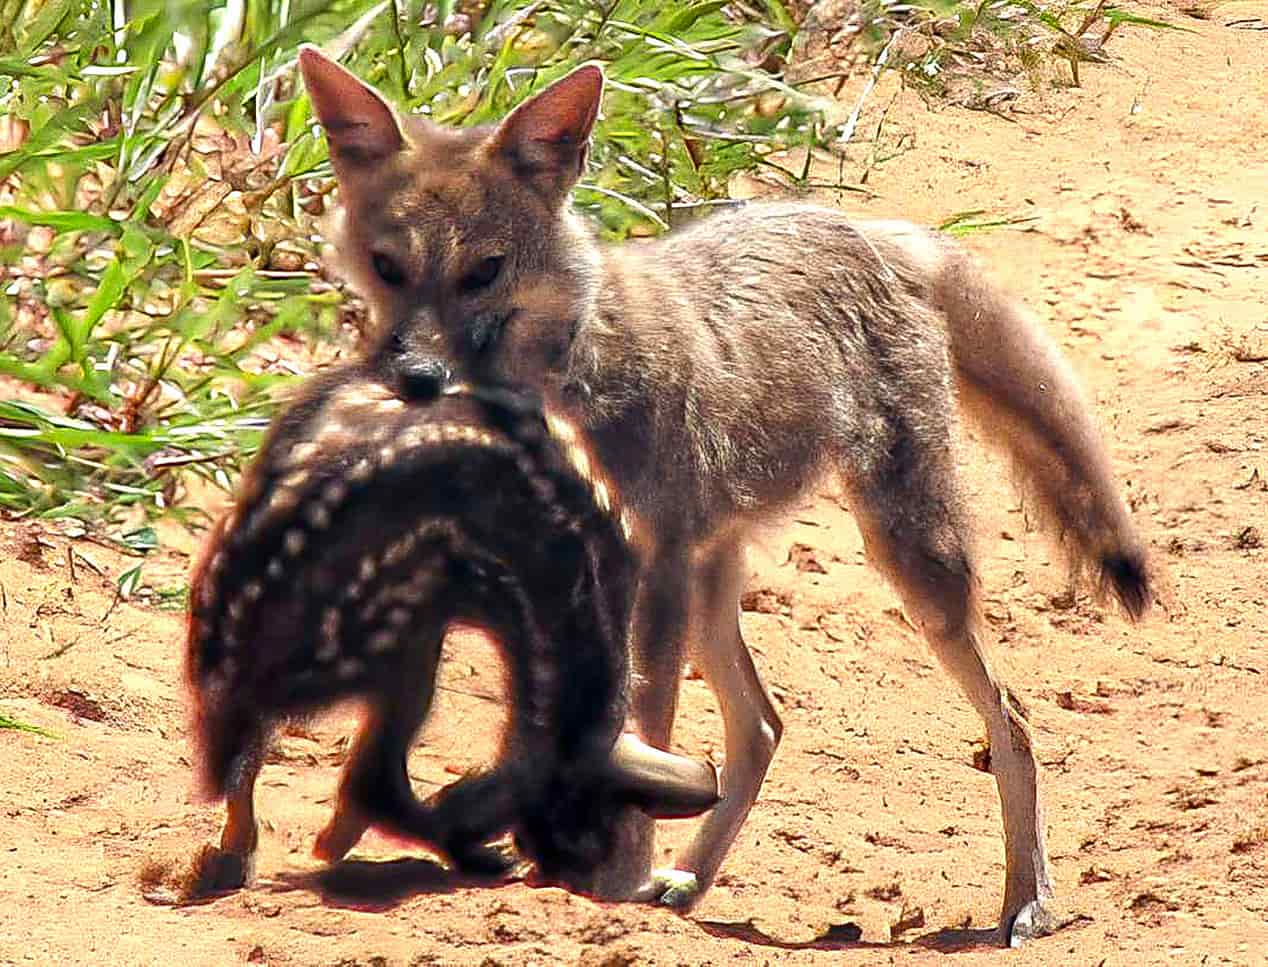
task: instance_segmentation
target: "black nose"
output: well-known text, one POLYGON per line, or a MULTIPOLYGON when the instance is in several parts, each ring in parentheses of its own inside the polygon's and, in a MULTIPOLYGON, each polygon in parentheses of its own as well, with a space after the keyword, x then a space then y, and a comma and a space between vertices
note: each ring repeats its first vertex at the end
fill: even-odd
POLYGON ((443 360, 435 357, 407 355, 396 359, 393 368, 399 392, 407 399, 425 402, 438 398, 450 376, 450 370, 443 360))

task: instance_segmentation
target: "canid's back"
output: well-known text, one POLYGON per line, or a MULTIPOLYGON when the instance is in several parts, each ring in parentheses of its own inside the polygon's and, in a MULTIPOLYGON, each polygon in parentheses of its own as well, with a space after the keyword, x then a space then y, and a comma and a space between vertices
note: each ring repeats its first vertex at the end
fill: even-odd
POLYGON ((1080 566, 1087 565, 1134 618, 1146 611, 1153 593, 1144 552, 1121 497, 1093 414, 1059 348, 1023 306, 990 282, 959 244, 907 222, 854 220, 836 210, 795 203, 757 203, 707 219, 656 244, 607 251, 592 352, 574 353, 582 379, 595 389, 596 410, 616 432, 595 434, 606 459, 625 484, 627 500, 645 513, 686 515, 678 523, 689 533, 704 537, 730 518, 765 515, 796 497, 828 462, 856 482, 869 480, 876 460, 900 446, 946 447, 959 406, 984 425, 989 440, 1010 455, 1021 481, 1080 566), (665 494, 689 495, 670 504, 665 494))
POLYGON ((708 218, 659 242, 605 250, 605 274, 599 293, 598 351, 574 353, 579 378, 591 387, 613 433, 598 435, 605 456, 625 479, 639 482, 622 493, 636 506, 656 503, 656 491, 690 494, 695 500, 680 505, 687 528, 698 533, 733 515, 764 515, 795 498, 829 462, 861 475, 868 472, 869 455, 889 449, 898 434, 922 433, 928 416, 946 421, 950 383, 945 330, 920 292, 923 281, 905 265, 890 266, 848 217, 839 211, 799 204, 754 204, 708 218))

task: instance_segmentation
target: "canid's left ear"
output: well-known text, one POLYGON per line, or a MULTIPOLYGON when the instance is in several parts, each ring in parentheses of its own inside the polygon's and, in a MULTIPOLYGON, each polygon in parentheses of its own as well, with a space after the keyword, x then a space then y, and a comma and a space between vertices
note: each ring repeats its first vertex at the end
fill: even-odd
POLYGON ((562 192, 569 190, 582 173, 589 137, 600 107, 604 82, 603 70, 596 64, 586 64, 573 71, 541 92, 522 103, 500 124, 492 139, 492 149, 509 160, 517 174, 547 188, 562 192))
POLYGON ((349 168, 380 161, 404 147, 404 139, 394 112, 377 92, 314 46, 305 45, 299 51, 299 65, 310 98, 319 121, 326 130, 333 164, 340 175, 349 168))

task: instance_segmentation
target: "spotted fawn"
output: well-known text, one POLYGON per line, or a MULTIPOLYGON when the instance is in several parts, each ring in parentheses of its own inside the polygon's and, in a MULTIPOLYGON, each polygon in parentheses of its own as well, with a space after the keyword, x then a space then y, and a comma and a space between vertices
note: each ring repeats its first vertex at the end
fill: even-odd
POLYGON ((194 894, 233 889, 247 882, 257 841, 253 793, 269 734, 277 724, 352 697, 363 699, 367 712, 341 780, 336 812, 316 841, 315 854, 329 862, 342 858, 371 826, 430 846, 465 873, 501 873, 508 860, 487 844, 509 831, 542 877, 584 889, 590 872, 610 856, 620 813, 633 806, 655 816, 699 815, 719 799, 713 767, 651 748, 623 730, 626 714, 629 616, 637 568, 612 496, 565 423, 548 426, 535 400, 495 387, 405 381, 358 363, 333 368, 309 381, 275 423, 240 485, 235 505, 216 525, 191 578, 187 665, 201 784, 208 797, 227 799, 227 819, 218 845, 200 853, 190 885, 194 894), (431 706, 444 633, 455 621, 485 629, 499 643, 510 681, 511 723, 495 768, 458 781, 425 803, 415 797, 406 770, 407 753, 431 706))

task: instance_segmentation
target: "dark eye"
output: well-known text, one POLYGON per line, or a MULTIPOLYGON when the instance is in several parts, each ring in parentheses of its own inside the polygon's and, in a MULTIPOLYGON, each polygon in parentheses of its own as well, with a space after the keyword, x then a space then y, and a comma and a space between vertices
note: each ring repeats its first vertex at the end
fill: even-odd
POLYGON ((381 253, 374 253, 371 258, 373 270, 383 282, 391 286, 397 286, 405 282, 405 274, 398 262, 389 256, 381 253))
POLYGON ((503 264, 503 256, 494 256, 482 260, 460 280, 460 288, 467 293, 474 292, 489 286, 498 278, 503 264))

